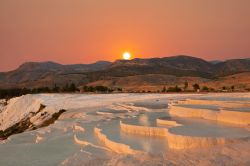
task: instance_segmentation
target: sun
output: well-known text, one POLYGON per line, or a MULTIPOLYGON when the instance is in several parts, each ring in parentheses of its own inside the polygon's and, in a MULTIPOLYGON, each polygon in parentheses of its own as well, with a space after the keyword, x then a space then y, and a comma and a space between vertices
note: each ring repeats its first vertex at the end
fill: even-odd
POLYGON ((124 54, 123 52, 123 59, 126 60, 130 60, 131 58, 131 54, 129 52, 125 52, 124 54))

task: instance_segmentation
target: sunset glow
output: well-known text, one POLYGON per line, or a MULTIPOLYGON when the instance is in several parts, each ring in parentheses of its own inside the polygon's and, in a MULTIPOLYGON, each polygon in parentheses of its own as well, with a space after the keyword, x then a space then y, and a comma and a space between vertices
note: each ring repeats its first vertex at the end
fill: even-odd
POLYGON ((250 165, 250 22, 250 0, 53 0, 0 0, 0 166, 11 165, 25 166, 42 165, 76 165, 109 166, 124 165, 128 166, 181 165, 250 165))
POLYGON ((131 58, 131 54, 129 52, 125 52, 123 55, 123 59, 126 60, 130 60, 131 58))
POLYGON ((122 57, 124 51, 128 48, 134 51, 133 53, 140 56, 136 58, 141 58, 164 57, 176 55, 188 55, 193 56, 207 60, 222 60, 236 58, 247 58, 250 54, 250 46, 246 43, 250 43, 250 24, 249 19, 250 11, 249 9, 250 1, 246 0, 237 1, 233 0, 222 0, 218 1, 212 0, 205 0, 201 1, 193 0, 186 1, 186 0, 175 1, 163 0, 133 0, 119 1, 115 0, 99 1, 87 0, 77 1, 63 0, 65 1, 47 0, 26 0, 25 2, 18 0, 4 0, 0 2, 0 55, 1 59, 0 64, 0 72, 12 70, 16 68, 23 63, 29 61, 53 61, 64 64, 85 63, 93 63, 100 60, 113 61, 122 57))

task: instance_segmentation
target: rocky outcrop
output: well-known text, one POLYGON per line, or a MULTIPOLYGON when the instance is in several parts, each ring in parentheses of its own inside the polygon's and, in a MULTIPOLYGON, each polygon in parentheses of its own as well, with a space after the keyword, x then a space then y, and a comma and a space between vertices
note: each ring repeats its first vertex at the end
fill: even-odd
POLYGON ((0 114, 0 138, 4 139, 8 138, 11 135, 21 133, 28 130, 33 130, 38 128, 47 126, 53 123, 59 118, 61 114, 65 112, 67 110, 61 109, 56 109, 56 108, 44 105, 42 100, 38 98, 34 95, 27 95, 23 96, 11 99, 5 107, 0 114))

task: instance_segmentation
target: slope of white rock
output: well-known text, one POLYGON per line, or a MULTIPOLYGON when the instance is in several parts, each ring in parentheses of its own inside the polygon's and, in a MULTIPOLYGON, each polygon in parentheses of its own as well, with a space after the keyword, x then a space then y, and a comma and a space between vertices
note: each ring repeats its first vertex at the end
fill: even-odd
POLYGON ((26 117, 30 117, 30 113, 34 112, 34 113, 38 111, 41 105, 42 101, 42 100, 33 95, 27 95, 25 96, 19 97, 10 99, 9 104, 4 108, 0 114, 0 130, 4 130, 19 122, 26 117))
POLYGON ((229 122, 234 122, 236 117, 244 120, 244 124, 248 123, 248 103, 250 100, 250 94, 245 93, 241 94, 233 94, 109 94, 97 94, 93 95, 77 94, 49 94, 27 95, 12 99, 8 101, 8 105, 1 107, 0 116, 1 123, 0 130, 4 130, 22 121, 30 123, 31 127, 20 134, 12 135, 6 140, 0 142, 0 165, 23 165, 27 166, 38 165, 127 165, 233 165, 248 165, 250 152, 250 132, 246 129, 246 125, 237 126, 226 123, 218 123, 214 119, 222 121, 218 115, 213 115, 223 111, 229 114, 224 114, 229 122), (56 122, 44 128, 39 128, 54 115, 61 110, 65 110, 56 122), (34 126, 38 129, 30 131, 34 126), (210 102, 212 98, 215 102, 210 102))
POLYGON ((121 105, 123 104, 115 105, 111 104, 121 102, 127 102, 142 101, 146 99, 150 98, 154 99, 162 96, 163 95, 149 95, 127 94, 119 94, 113 95, 101 94, 93 95, 71 94, 63 94, 65 95, 57 94, 39 94, 37 95, 26 95, 10 99, 6 107, 2 107, 2 111, 0 111, 0 130, 5 130, 19 122, 25 119, 29 118, 31 123, 35 126, 39 126, 45 121, 51 118, 53 114, 58 112, 62 109, 67 110, 79 109, 84 108, 84 109, 96 107, 100 107, 111 106, 110 108, 119 110, 121 109, 129 111, 134 110, 143 111, 147 111, 148 109, 141 107, 135 107, 132 105, 121 105), (40 108, 44 106, 46 108, 40 108))

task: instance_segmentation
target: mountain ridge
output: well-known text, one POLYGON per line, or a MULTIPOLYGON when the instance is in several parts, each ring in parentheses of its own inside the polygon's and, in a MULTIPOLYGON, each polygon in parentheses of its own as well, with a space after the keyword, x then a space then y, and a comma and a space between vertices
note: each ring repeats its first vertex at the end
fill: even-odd
POLYGON ((16 69, 12 71, 0 73, 0 88, 24 87, 29 88, 43 86, 49 86, 51 87, 55 85, 62 86, 68 83, 74 83, 78 86, 88 84, 95 81, 112 79, 117 77, 117 78, 133 76, 137 76, 154 74, 159 75, 167 75, 179 77, 197 77, 211 80, 230 75, 246 72, 250 72, 250 59, 233 59, 214 63, 195 57, 183 55, 177 55, 177 56, 158 58, 151 58, 145 59, 141 58, 137 58, 130 60, 118 60, 114 62, 100 61, 90 64, 77 64, 63 65, 52 61, 42 62, 27 62, 21 65, 16 69))

